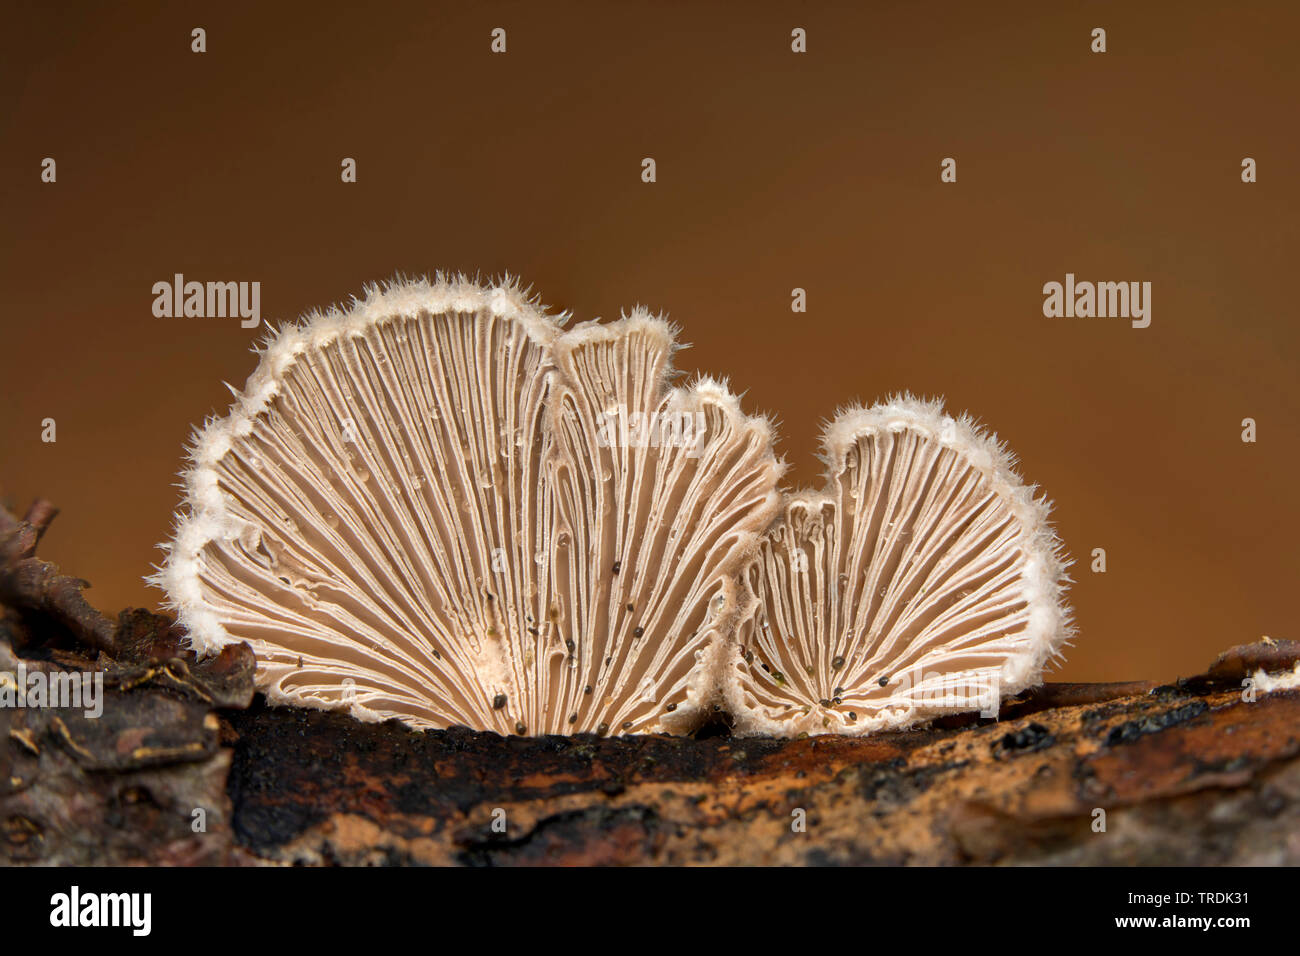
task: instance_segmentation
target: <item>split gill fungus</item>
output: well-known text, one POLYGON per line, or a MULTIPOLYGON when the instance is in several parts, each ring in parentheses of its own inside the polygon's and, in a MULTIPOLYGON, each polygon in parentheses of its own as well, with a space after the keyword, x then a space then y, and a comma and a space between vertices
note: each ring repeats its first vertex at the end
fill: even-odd
POLYGON ((675 387, 675 328, 640 308, 614 322, 567 325, 510 281, 492 285, 443 276, 371 288, 348 308, 316 312, 272 334, 258 350, 260 362, 227 414, 197 428, 188 449, 184 501, 163 562, 152 577, 201 655, 246 640, 257 654, 257 684, 271 703, 345 710, 361 721, 396 719, 415 729, 462 726, 504 734, 691 733, 724 707, 739 734, 860 734, 911 726, 945 712, 997 709, 998 701, 1035 684, 1071 635, 1060 544, 1047 522, 1048 506, 1015 476, 1007 450, 968 419, 945 416, 939 404, 904 396, 838 414, 823 436, 828 473, 821 491, 784 492, 771 421, 745 414, 725 382, 705 377, 675 387))

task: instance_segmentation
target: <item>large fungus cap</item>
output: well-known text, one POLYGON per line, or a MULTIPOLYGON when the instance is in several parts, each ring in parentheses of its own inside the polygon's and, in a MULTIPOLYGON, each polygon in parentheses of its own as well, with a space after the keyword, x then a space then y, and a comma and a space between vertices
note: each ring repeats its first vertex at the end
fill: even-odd
POLYGON ((1058 541, 1048 523, 1049 506, 1020 481, 1004 448, 969 422, 944 415, 939 404, 902 397, 871 408, 846 411, 829 426, 824 437, 827 483, 822 491, 793 494, 743 578, 752 609, 735 631, 730 662, 722 671, 723 692, 739 732, 784 735, 834 733, 858 735, 906 727, 935 716, 965 710, 997 712, 997 701, 1039 681, 1045 665, 1071 633, 1063 600, 1065 577, 1058 541))
POLYGON ((258 654, 258 683, 272 702, 344 709, 364 720, 396 718, 417 729, 460 725, 509 733, 638 732, 691 728, 714 699, 717 662, 738 611, 735 577, 780 505, 767 422, 742 415, 733 396, 711 381, 681 391, 668 388, 673 337, 666 323, 640 313, 608 326, 586 324, 568 333, 510 283, 494 287, 443 277, 371 290, 349 310, 315 314, 273 336, 227 417, 207 422, 192 439, 184 511, 156 576, 201 653, 246 639, 258 654), (662 433, 610 429, 610 409, 627 421, 657 414, 675 423, 665 444, 662 433))

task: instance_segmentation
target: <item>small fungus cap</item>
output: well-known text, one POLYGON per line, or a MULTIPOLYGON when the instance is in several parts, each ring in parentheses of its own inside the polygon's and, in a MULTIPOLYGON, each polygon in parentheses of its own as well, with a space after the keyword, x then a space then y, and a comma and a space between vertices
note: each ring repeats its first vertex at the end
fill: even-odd
POLYGON ((856 735, 907 727, 945 713, 974 710, 996 713, 998 701, 1040 681, 1044 667, 1068 640, 1071 626, 1064 602, 1065 568, 1058 540, 1048 522, 1049 506, 1022 483, 1005 448, 967 419, 944 415, 940 404, 902 396, 876 406, 843 411, 826 429, 823 443, 828 471, 823 490, 792 493, 742 580, 754 611, 739 622, 720 681, 738 733, 781 735, 836 733, 856 735))

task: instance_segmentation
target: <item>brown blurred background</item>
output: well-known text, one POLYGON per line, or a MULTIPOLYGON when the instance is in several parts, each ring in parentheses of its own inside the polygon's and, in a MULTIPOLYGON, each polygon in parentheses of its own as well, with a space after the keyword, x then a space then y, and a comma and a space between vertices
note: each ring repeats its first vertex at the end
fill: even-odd
POLYGON ((7 2, 0 46, 0 385, 0 483, 14 506, 44 494, 64 509, 41 553, 94 582, 90 600, 108 610, 160 598, 141 582, 169 531, 183 444, 192 424, 228 405, 223 379, 240 385, 255 364, 248 345, 263 334, 232 319, 155 319, 151 286, 179 272, 194 280, 261 281, 263 320, 289 319, 401 271, 512 272, 582 320, 645 303, 685 326, 684 369, 729 375, 750 409, 776 413, 794 482, 816 482, 819 424, 841 404, 902 390, 939 395, 988 422, 1021 456, 1023 473, 1055 499, 1058 529, 1077 562, 1072 600, 1081 632, 1058 679, 1170 678, 1202 669, 1220 649, 1264 635, 1298 638, 1294 602, 1297 575, 1300 333, 1295 310, 1300 80, 1296 5, 978 5, 755 3, 481 3, 287 7, 220 3, 166 11, 7 2), (1044 319, 1041 286, 1071 271, 1081 279, 1153 282, 1151 328, 1135 331, 1122 319, 1044 319), (491 28, 507 29, 508 53, 489 53, 491 28), (359 182, 340 183, 341 158, 356 157, 359 182), (807 289, 808 314, 790 314, 792 288, 807 289), (939 182, 942 158, 958 160, 958 183, 939 182), (808 30, 808 54, 789 51, 794 26, 808 30), (1090 30, 1107 29, 1108 53, 1090 53, 1090 30), (208 53, 190 53, 192 27, 206 28, 208 53), (1241 443, 1242 418, 1258 420, 1258 444, 1241 443), (1108 573, 1090 573, 1091 549, 1106 548, 1108 573), (1258 160, 1259 183, 1239 181, 1245 156, 1258 160), (658 183, 640 182, 644 156, 657 159, 658 183), (45 156, 57 159, 57 184, 39 181, 45 156), (43 418, 57 419, 57 443, 41 443, 43 418))

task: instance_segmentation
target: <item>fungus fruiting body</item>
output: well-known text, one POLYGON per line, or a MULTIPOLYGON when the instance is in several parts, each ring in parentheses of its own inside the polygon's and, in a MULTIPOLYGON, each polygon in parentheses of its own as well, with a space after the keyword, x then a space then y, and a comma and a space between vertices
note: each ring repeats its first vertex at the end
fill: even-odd
POLYGON ((1047 521, 1048 506, 1021 483, 1003 446, 965 420, 945 416, 938 404, 902 397, 878 406, 841 413, 823 438, 828 472, 822 491, 793 493, 744 576, 752 611, 740 624, 720 683, 739 733, 864 733, 906 727, 941 714, 969 710, 996 711, 999 700, 1039 681, 1044 666, 1070 632, 1062 597, 1064 570, 1057 540, 1047 521))
POLYGON ((689 728, 713 695, 713 673, 737 614, 736 575, 780 504, 776 488, 781 469, 772 452, 768 423, 743 415, 736 399, 719 383, 705 379, 686 389, 666 389, 673 341, 667 324, 639 312, 606 326, 587 322, 556 341, 554 351, 564 385, 554 405, 555 450, 551 475, 560 525, 572 542, 557 588, 573 632, 583 635, 582 652, 562 676, 562 696, 592 727, 598 713, 625 731, 638 727, 689 728), (577 689, 593 686, 594 708, 577 689), (663 423, 686 423, 691 427, 667 428, 663 423))
POLYGON ((1300 688, 1300 662, 1297 662, 1290 671, 1283 670, 1278 672, 1272 673, 1263 668, 1257 669, 1252 675, 1255 686, 1261 693, 1270 693, 1300 688))
POLYGON ((375 289, 346 311, 332 310, 278 331, 262 350, 258 367, 226 417, 208 421, 192 440, 184 510, 155 581, 165 588, 196 649, 206 652, 246 639, 258 654, 258 683, 272 702, 343 708, 362 720, 399 719, 417 729, 460 725, 520 734, 690 729, 714 694, 712 673, 736 613, 735 576, 778 506, 776 463, 766 422, 745 417, 725 387, 707 380, 684 389, 670 389, 672 329, 641 311, 611 325, 586 324, 567 331, 511 285, 492 288, 441 278, 375 289), (689 412, 700 425, 689 441, 609 440, 607 411, 641 420, 689 412))
POLYGON ((706 378, 673 388, 674 328, 640 308, 614 322, 566 326, 509 283, 493 286, 441 277, 374 288, 348 308, 316 313, 271 335, 227 416, 206 421, 191 440, 182 512, 155 576, 200 653, 248 640, 258 658, 258 684, 273 703, 344 709, 361 720, 397 719, 418 730, 461 725, 508 734, 689 732, 724 705, 741 733, 863 733, 906 726, 950 710, 983 708, 1035 681, 1069 634, 1060 557, 1044 504, 1019 482, 1001 445, 933 404, 904 399, 837 417, 825 439, 830 472, 824 490, 783 495, 769 421, 745 415, 724 382, 706 378))

